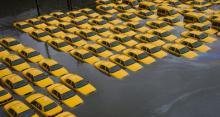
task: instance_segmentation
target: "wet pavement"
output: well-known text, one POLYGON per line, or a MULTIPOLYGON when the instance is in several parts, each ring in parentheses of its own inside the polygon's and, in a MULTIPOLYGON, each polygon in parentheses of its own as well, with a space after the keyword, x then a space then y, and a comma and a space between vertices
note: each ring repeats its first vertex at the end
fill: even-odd
MULTIPOLYGON (((9 16, 9 17, 0 19, 0 37, 11 36, 15 37, 25 45, 33 48, 41 52, 44 56, 48 56, 48 52, 50 57, 58 61, 72 72, 80 75, 89 80, 97 89, 97 93, 87 96, 81 96, 84 100, 85 103, 75 108, 70 109, 63 105, 64 110, 70 111, 74 113, 79 117, 220 117, 220 110, 219 112, 220 105, 220 40, 213 44, 208 45, 213 49, 207 53, 202 54, 194 60, 191 60, 180 58, 170 55, 164 59, 158 60, 153 64, 149 65, 144 65, 143 69, 137 72, 130 72, 128 77, 122 80, 118 80, 107 76, 100 72, 90 65, 88 64, 78 62, 74 58, 67 54, 57 51, 41 42, 36 41, 26 34, 20 32, 8 25, 4 26, 14 18, 9 16)), ((35 11, 33 9, 15 17, 23 17, 33 15, 35 11)), ((35 86, 34 88, 39 92, 46 93, 44 90, 40 89, 35 86)), ((178 35, 183 29, 177 27, 176 34, 178 35)), ((6 117, 6 116, 0 107, 1 117, 6 117)), ((53 77, 54 81, 58 81, 58 78, 53 77)), ((25 98, 15 97, 18 99, 22 100, 25 98)), ((37 67, 36 65, 32 64, 32 66, 37 67)))

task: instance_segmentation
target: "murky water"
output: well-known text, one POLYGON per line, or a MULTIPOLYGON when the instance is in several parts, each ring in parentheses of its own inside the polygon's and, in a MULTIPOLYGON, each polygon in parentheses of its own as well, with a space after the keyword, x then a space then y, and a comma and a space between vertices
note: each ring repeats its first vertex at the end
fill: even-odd
MULTIPOLYGON (((209 45, 213 49, 209 52, 204 54, 200 54, 200 56, 194 60, 189 60, 169 55, 167 58, 159 60, 155 63, 150 65, 145 65, 141 71, 135 72, 130 72, 130 75, 123 80, 117 80, 103 74, 90 65, 78 62, 73 58, 70 55, 59 52, 50 47, 47 48, 44 43, 37 42, 26 34, 20 33, 11 27, 3 25, 13 20, 14 16, 0 19, 0 37, 11 36, 15 37, 27 46, 33 47, 47 57, 47 50, 51 57, 58 61, 72 72, 80 75, 87 79, 97 87, 97 93, 87 96, 80 96, 84 99, 85 103, 73 109, 70 109, 63 105, 61 106, 65 109, 74 113, 79 117, 220 117, 220 110, 219 112, 220 105, 220 41, 209 45)), ((33 9, 15 17, 29 16, 35 12, 33 9)), ((176 27, 175 34, 177 35, 185 29, 176 27)), ((6 117, 1 107, 0 112, 2 117, 6 117)), ((39 92, 46 93, 44 90, 34 87, 39 92)), ((15 97, 21 100, 25 98, 15 97)), ((56 82, 58 78, 53 77, 56 82)), ((37 67, 34 63, 33 66, 37 67)))

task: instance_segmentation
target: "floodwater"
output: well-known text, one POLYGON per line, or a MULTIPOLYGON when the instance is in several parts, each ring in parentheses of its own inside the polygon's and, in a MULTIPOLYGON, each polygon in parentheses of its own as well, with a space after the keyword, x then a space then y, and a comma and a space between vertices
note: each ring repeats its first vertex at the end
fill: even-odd
MULTIPOLYGON (((49 56, 58 61, 72 72, 80 75, 87 79, 97 88, 97 92, 88 96, 81 96, 84 100, 85 103, 75 108, 70 109, 63 105, 64 110, 70 111, 74 113, 79 117, 220 117, 220 110, 219 112, 220 105, 220 41, 209 45, 212 49, 210 52, 202 54, 197 58, 193 60, 191 60, 180 58, 170 55, 164 59, 159 60, 155 63, 150 65, 144 65, 143 69, 137 72, 130 72, 128 77, 122 80, 118 80, 114 78, 106 76, 88 64, 78 62, 68 54, 59 52, 48 46, 43 43, 37 42, 26 34, 16 31, 12 26, 4 26, 3 24, 12 20, 14 16, 12 17, 9 16, 0 20, 0 37, 11 36, 15 37, 25 45, 33 48, 39 51, 45 56, 49 56)), ((30 10, 20 15, 20 13, 17 17, 29 16, 35 12, 34 10, 30 10)), ((184 29, 176 27, 176 36, 184 29)), ((6 116, 1 107, 0 110, 1 117, 6 117, 6 116)), ((34 87, 39 92, 47 94, 44 90, 34 87)), ((24 100, 24 97, 16 97, 17 99, 24 100)), ((53 77, 57 81, 58 83, 58 78, 53 77)), ((37 67, 36 65, 32 64, 30 65, 37 67)))

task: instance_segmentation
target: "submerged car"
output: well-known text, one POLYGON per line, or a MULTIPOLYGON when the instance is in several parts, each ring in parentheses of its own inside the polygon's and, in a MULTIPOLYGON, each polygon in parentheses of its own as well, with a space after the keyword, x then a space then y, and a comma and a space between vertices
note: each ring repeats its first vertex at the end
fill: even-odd
POLYGON ((61 39, 55 38, 57 39, 52 39, 48 41, 48 44, 52 47, 62 52, 69 52, 74 49, 74 48, 65 41, 62 39, 61 39))
POLYGON ((206 33, 204 33, 200 31, 185 31, 181 33, 181 36, 188 38, 188 37, 196 39, 200 41, 208 43, 212 43, 218 40, 216 40, 216 39, 210 36, 206 33))
POLYGON ((20 49, 22 50, 18 50, 19 55, 25 59, 29 61, 34 63, 38 63, 40 61, 44 59, 43 55, 40 54, 42 53, 40 53, 34 49, 33 48, 25 47, 25 48, 20 49))
POLYGON ((13 24, 16 29, 17 27, 17 29, 22 31, 26 33, 30 33, 35 30, 33 26, 30 24, 24 21, 22 22, 16 22, 13 24))
POLYGON ((103 46, 111 50, 119 52, 120 51, 124 50, 126 47, 122 45, 117 41, 113 39, 99 39, 101 40, 97 40, 97 44, 98 43, 103 46))

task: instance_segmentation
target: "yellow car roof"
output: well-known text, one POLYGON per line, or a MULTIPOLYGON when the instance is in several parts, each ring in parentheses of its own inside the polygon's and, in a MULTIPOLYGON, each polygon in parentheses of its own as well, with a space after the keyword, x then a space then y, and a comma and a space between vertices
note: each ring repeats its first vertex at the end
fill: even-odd
POLYGON ((58 27, 54 26, 49 26, 45 27, 48 28, 50 30, 56 29, 58 27))
POLYGON ((35 49, 28 47, 23 48, 21 51, 23 51, 27 53, 30 53, 36 51, 35 49))
POLYGON ((48 15, 42 15, 44 16, 40 16, 40 18, 49 18, 53 16, 48 15))
POLYGON ((131 59, 131 58, 126 55, 120 54, 116 54, 111 56, 119 59, 123 61, 125 61, 131 59))
POLYGON ((58 24, 61 24, 65 26, 66 25, 72 24, 68 22, 61 22, 58 24))
POLYGON ((8 75, 4 77, 3 78, 4 82, 6 79, 13 83, 15 83, 23 80, 21 77, 15 74, 12 74, 8 75))
POLYGON ((11 54, 6 57, 6 58, 10 59, 12 61, 19 59, 21 59, 21 57, 18 57, 20 56, 13 54, 11 54))
POLYGON ((147 21, 149 22, 159 24, 164 23, 164 21, 160 20, 155 20, 153 21, 147 21))
POLYGON ((50 66, 57 64, 58 64, 58 62, 52 59, 51 59, 45 58, 47 59, 43 59, 42 62, 43 62, 50 66))
POLYGON ((139 49, 126 49, 125 51, 131 52, 136 54, 137 55, 144 53, 145 52, 139 49))
POLYGON ((82 12, 80 11, 76 10, 74 11, 70 11, 67 13, 77 14, 82 12))
POLYGON ((142 24, 139 22, 128 22, 125 24, 137 25, 138 24, 142 24))
POLYGON ((33 22, 38 21, 40 20, 36 18, 32 18, 27 20, 28 21, 32 21, 33 22))
POLYGON ((102 47, 102 46, 96 43, 91 43, 93 44, 87 44, 84 46, 93 47, 91 48, 97 49, 101 47, 102 47))
POLYGON ((105 27, 98 25, 93 26, 92 28, 96 29, 100 29, 105 28, 105 27))
POLYGON ((188 12, 183 15, 191 16, 196 18, 204 16, 204 14, 195 12, 188 12))
POLYGON ((123 3, 123 4, 116 5, 119 7, 120 6, 125 7, 129 5, 123 3))
POLYGON ((123 34, 115 34, 114 38, 115 37, 123 38, 128 37, 127 35, 123 34))
POLYGON ((74 82, 75 83, 79 82, 80 81, 84 79, 80 76, 75 74, 67 74, 62 77, 65 77, 65 79, 68 79, 74 82))
POLYGON ((114 27, 114 29, 116 28, 123 29, 128 27, 123 25, 122 25, 118 25, 114 27))
POLYGON ((27 72, 33 75, 34 76, 36 76, 43 73, 42 71, 36 68, 30 68, 26 70, 23 72, 27 72))
POLYGON ((167 32, 167 30, 161 29, 156 29, 153 31, 159 32, 157 33, 162 33, 167 32))
POLYGON ((150 38, 156 36, 154 35, 149 33, 145 33, 143 34, 139 34, 136 36, 143 36, 147 38, 150 38))
POLYGON ((135 11, 138 12, 143 12, 145 13, 152 12, 146 9, 142 9, 140 10, 135 11))
POLYGON ((0 87, 0 91, 5 90, 1 85, 0 87))
POLYGON ((61 94, 65 93, 71 90, 72 89, 70 89, 64 85, 57 83, 58 84, 54 84, 50 86, 56 85, 53 87, 53 90, 55 90, 61 94))
POLYGON ((110 68, 114 66, 116 66, 116 64, 112 62, 108 61, 100 60, 102 61, 98 61, 98 64, 104 65, 106 67, 110 68))
POLYGON ((69 33, 64 36, 66 37, 73 38, 74 37, 78 37, 78 35, 70 33, 69 33))
POLYGON ((21 113, 25 111, 31 109, 29 107, 22 102, 17 100, 13 101, 7 104, 12 106, 8 107, 10 108, 17 112, 17 113, 21 113))
POLYGON ((158 9, 169 10, 175 10, 173 7, 165 5, 161 6, 158 6, 158 9))
POLYGON ((83 33, 88 33, 93 32, 91 30, 87 29, 82 29, 79 31, 85 32, 83 33))
POLYGON ((55 39, 51 40, 52 43, 52 41, 58 43, 66 42, 64 40, 57 38, 53 38, 55 39))
POLYGON ((190 33, 192 33, 198 35, 202 34, 203 32, 195 30, 194 31, 190 31, 190 33))
POLYGON ((79 54, 85 54, 90 52, 86 50, 81 48, 77 48, 77 49, 72 50, 75 52, 81 53, 79 54))
POLYGON ((148 43, 142 43, 137 45, 141 46, 139 45, 146 47, 150 49, 156 47, 155 45, 148 43))
POLYGON ((58 15, 65 14, 63 12, 57 11, 59 12, 54 12, 50 13, 50 15, 54 15, 54 14, 58 15))
POLYGON ((220 18, 217 18, 212 20, 215 22, 216 22, 220 23, 220 18))
POLYGON ((193 43, 198 41, 196 40, 191 38, 187 38, 185 39, 181 40, 187 42, 189 43, 193 43))
POLYGON ((97 19, 93 19, 90 21, 95 21, 99 22, 105 20, 101 18, 95 18, 97 19))
POLYGON ((152 2, 151 2, 143 1, 145 2, 140 2, 139 5, 151 6, 156 4, 152 2))
POLYGON ((169 45, 171 46, 178 49, 184 48, 185 46, 181 44, 173 44, 169 45))
POLYGON ((53 102, 55 101, 50 98, 46 96, 42 96, 42 97, 37 98, 35 101, 41 104, 43 107, 52 103, 55 103, 53 102))
POLYGON ((1 41, 4 40, 7 42, 11 42, 16 41, 16 39, 12 37, 4 37, 6 38, 2 38, 1 41))
POLYGON ((21 22, 15 22, 15 24, 18 24, 23 25, 28 24, 28 23, 24 21, 19 21, 21 22))
POLYGON ((102 17, 110 18, 114 15, 107 14, 105 15, 100 16, 102 17))
POLYGON ((38 34, 41 33, 45 32, 45 31, 41 29, 37 29, 32 32, 34 32, 38 34))
POLYGON ((80 10, 83 11, 89 11, 93 9, 88 8, 84 8, 80 10))
POLYGON ((117 40, 111 39, 101 39, 102 41, 110 43, 115 42, 117 40))

